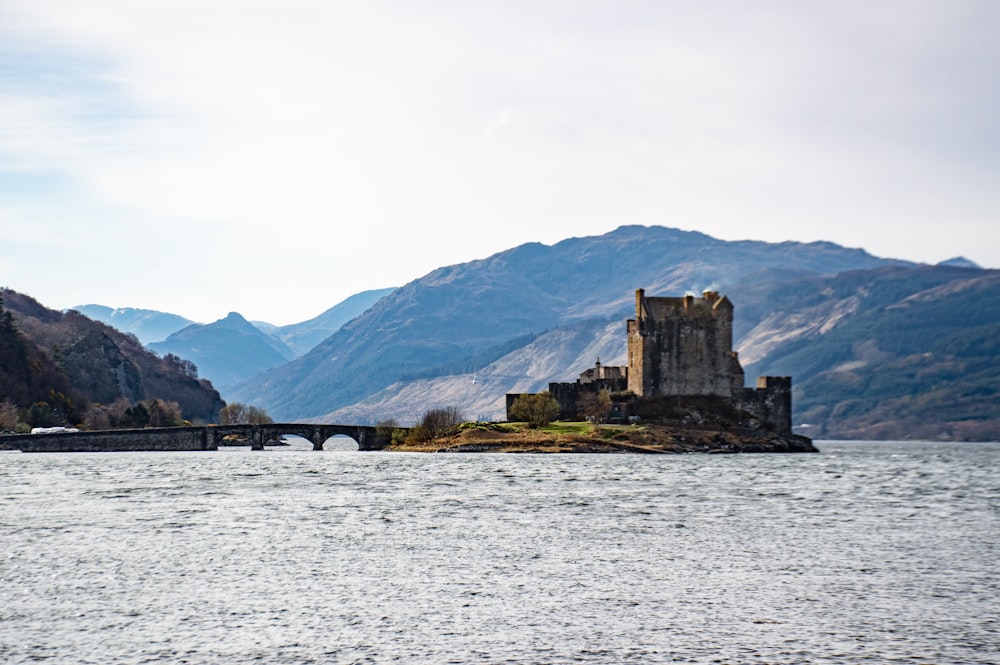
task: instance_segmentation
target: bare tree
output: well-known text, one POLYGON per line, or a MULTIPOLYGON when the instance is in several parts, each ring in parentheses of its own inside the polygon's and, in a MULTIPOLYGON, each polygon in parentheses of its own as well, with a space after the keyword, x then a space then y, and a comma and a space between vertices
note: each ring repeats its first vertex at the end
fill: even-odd
POLYGON ((458 407, 448 407, 431 409, 426 412, 419 423, 410 431, 410 436, 417 441, 427 441, 447 435, 458 425, 462 422, 463 417, 458 407))
POLYGON ((9 398, 5 398, 0 404, 0 431, 15 431, 18 423, 18 408, 9 398))
POLYGON ((110 429, 111 425, 111 420, 106 409, 98 405, 92 405, 86 409, 83 415, 82 424, 84 429, 89 430, 101 430, 110 429))
POLYGON ((127 412, 131 405, 129 400, 124 397, 118 397, 112 404, 107 407, 107 412, 112 426, 119 426, 125 418, 127 412))
POLYGON ((601 390, 597 392, 587 392, 582 395, 578 401, 577 408, 582 417, 599 422, 603 421, 608 415, 612 406, 612 401, 609 391, 605 390, 601 390))
POLYGON ((274 421, 261 407, 251 406, 236 402, 227 405, 220 410, 219 419, 220 424, 230 425, 237 424, 269 424, 274 421))

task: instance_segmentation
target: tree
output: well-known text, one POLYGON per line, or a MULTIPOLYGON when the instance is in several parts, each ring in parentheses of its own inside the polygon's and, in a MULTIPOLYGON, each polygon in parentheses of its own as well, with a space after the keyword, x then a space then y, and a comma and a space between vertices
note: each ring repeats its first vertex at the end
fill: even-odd
POLYGON ((110 429, 111 425, 111 420, 107 410, 99 405, 92 405, 84 410, 82 417, 82 425, 85 430, 103 430, 110 429))
POLYGON ((180 426, 182 422, 181 409, 177 402, 168 402, 159 398, 155 398, 144 403, 149 414, 149 425, 152 427, 173 427, 180 426))
POLYGON ((597 392, 586 392, 578 399, 577 408, 581 416, 589 420, 593 420, 597 422, 603 421, 608 415, 612 406, 612 400, 609 391, 605 390, 601 390, 597 392))
POLYGON ((426 412, 419 423, 411 431, 410 436, 418 442, 431 440, 449 434, 456 426, 462 422, 462 415, 458 407, 448 407, 431 409, 426 412))
POLYGON ((112 426, 121 426, 131 405, 129 400, 124 397, 118 397, 112 404, 107 407, 107 413, 112 426))
POLYGON ((64 423, 60 413, 55 410, 50 404, 44 401, 37 401, 27 410, 27 423, 31 428, 40 427, 51 427, 65 424, 64 423))
POLYGON ((519 421, 525 421, 530 428, 537 428, 546 426, 554 420, 561 410, 559 403, 548 391, 535 394, 527 394, 519 396, 511 405, 510 412, 512 418, 519 421))
POLYGON ((121 425, 130 428, 144 428, 149 424, 150 416, 149 411, 143 403, 139 403, 127 409, 121 421, 121 425))
POLYGON ((259 407, 247 405, 238 402, 234 402, 227 405, 220 410, 219 417, 219 423, 224 425, 247 424, 268 424, 273 423, 273 419, 264 410, 259 407))
POLYGON ((9 398, 5 398, 0 404, 0 431, 12 432, 16 430, 17 425, 19 421, 18 416, 18 408, 9 398))
POLYGON ((392 418, 387 418, 376 423, 375 427, 377 436, 391 436, 394 431, 399 428, 398 421, 392 418))
POLYGON ((178 372, 193 379, 198 379, 198 371, 197 367, 192 361, 181 358, 171 353, 167 353, 163 358, 164 362, 178 372))

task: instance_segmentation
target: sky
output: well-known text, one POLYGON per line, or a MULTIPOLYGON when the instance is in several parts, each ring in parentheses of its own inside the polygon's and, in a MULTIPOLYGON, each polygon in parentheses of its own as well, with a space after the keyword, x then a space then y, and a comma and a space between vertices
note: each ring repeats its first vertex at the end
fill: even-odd
POLYGON ((962 255, 984 267, 1000 268, 1000 6, 995 0, 689 1, 215 0, 0 0, 0 283, 58 309, 87 304, 157 309, 208 323, 236 310, 249 319, 285 325, 309 319, 358 291, 403 285, 441 266, 471 261, 521 244, 603 234, 625 224, 659 225, 699 231, 725 240, 830 241, 886 257, 931 263, 962 255))

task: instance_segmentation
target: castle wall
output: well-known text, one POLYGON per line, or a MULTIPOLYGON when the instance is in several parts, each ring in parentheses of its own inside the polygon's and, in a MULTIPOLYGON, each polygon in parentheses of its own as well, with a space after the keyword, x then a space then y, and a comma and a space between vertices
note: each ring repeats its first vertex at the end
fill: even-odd
POLYGON ((604 389, 609 393, 621 392, 627 388, 624 376, 618 378, 611 378, 596 380, 592 380, 588 382, 580 381, 573 383, 550 383, 548 389, 550 393, 560 404, 560 413, 557 419, 572 419, 579 416, 579 404, 582 397, 589 393, 598 393, 604 389))
POLYGON ((732 397, 734 385, 734 358, 732 352, 733 307, 729 300, 713 292, 706 292, 702 298, 687 296, 680 298, 646 297, 641 289, 636 292, 636 319, 628 321, 628 388, 640 396, 673 395, 713 395, 732 397))
POLYGON ((792 422, 791 377, 760 376, 757 380, 757 388, 744 388, 733 396, 734 406, 751 414, 756 418, 774 428, 779 434, 792 434, 792 422))

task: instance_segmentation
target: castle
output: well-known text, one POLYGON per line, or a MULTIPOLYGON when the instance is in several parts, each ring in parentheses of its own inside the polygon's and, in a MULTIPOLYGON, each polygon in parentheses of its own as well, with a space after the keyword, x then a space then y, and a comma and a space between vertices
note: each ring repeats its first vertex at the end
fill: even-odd
MULTIPOLYGON (((714 291, 705 291, 700 298, 690 295, 682 297, 646 297, 644 289, 637 289, 635 297, 636 315, 627 322, 627 367, 602 366, 598 360, 596 366, 583 372, 575 383, 549 383, 549 392, 561 405, 561 417, 573 417, 582 396, 604 390, 613 393, 630 392, 638 397, 699 397, 710 396, 724 399, 737 410, 744 412, 780 434, 791 434, 791 377, 758 377, 756 388, 744 388, 745 375, 737 355, 732 349, 733 306, 729 299, 714 291)), ((625 414, 628 405, 615 403, 612 415, 618 417, 625 414)), ((519 395, 507 394, 508 420, 510 406, 519 395)))

